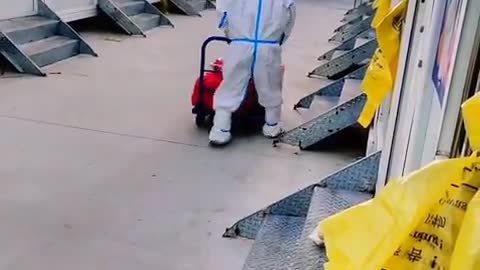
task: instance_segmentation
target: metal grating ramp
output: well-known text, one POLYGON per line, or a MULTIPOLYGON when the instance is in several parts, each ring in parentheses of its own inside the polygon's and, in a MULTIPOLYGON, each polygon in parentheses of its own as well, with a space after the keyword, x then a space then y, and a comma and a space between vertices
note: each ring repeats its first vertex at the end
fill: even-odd
POLYGON ((276 215, 270 214, 265 217, 245 264, 243 270, 308 270, 321 269, 326 260, 326 256, 325 249, 317 246, 309 238, 309 236, 321 220, 348 208, 368 200, 372 198, 372 194, 346 190, 334 190, 327 187, 315 187, 311 197, 310 204, 307 216, 298 216, 276 215))
POLYGON ((357 80, 346 79, 342 79, 333 82, 321 89, 299 100, 294 109, 302 109, 301 115, 305 122, 295 128, 284 133, 275 143, 279 142, 299 147, 303 149, 310 147, 331 136, 349 127, 356 125, 359 116, 366 102, 366 97, 361 91, 361 82, 357 80))
POLYGON ((309 236, 318 225, 319 222, 326 218, 343 210, 373 198, 371 194, 344 190, 333 190, 326 188, 316 187, 313 193, 308 214, 306 219, 301 237, 296 251, 296 255, 290 269, 295 270, 309 270, 320 269, 327 260, 324 247, 320 247, 313 243, 309 236))
POLYGON ((244 265, 243 270, 273 270, 288 269, 288 265, 291 261, 294 255, 304 225, 305 217, 297 217, 277 215, 270 215, 265 218, 263 225, 259 231, 257 237, 244 265))

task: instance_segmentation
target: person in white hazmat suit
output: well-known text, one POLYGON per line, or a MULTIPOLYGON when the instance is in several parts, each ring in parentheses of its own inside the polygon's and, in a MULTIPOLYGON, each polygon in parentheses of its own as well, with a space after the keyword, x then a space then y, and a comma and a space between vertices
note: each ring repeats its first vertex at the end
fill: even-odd
POLYGON ((232 137, 230 132, 232 114, 241 106, 246 94, 249 80, 253 78, 258 95, 260 104, 266 109, 265 124, 262 131, 266 137, 274 138, 280 135, 282 131, 281 121, 282 89, 283 80, 282 61, 282 46, 291 34, 295 22, 296 14, 294 0, 217 0, 217 10, 220 16, 219 28, 224 30, 226 36, 232 40, 224 60, 224 78, 214 97, 214 107, 215 111, 214 124, 209 137, 211 143, 215 145, 223 145, 229 143, 232 137))

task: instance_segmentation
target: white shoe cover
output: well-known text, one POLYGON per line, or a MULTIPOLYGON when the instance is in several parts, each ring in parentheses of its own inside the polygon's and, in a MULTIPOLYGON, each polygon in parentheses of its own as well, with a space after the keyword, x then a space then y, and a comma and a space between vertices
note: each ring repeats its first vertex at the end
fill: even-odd
POLYGON ((231 124, 231 113, 227 111, 221 110, 217 110, 215 114, 214 121, 214 125, 210 132, 209 139, 211 144, 220 146, 228 144, 232 140, 232 136, 230 132, 231 124))
POLYGON ((276 138, 282 134, 283 132, 282 125, 279 123, 275 124, 277 125, 271 125, 265 124, 263 127, 263 135, 268 138, 276 138))
POLYGON ((209 139, 211 144, 220 146, 228 144, 231 140, 232 139, 231 132, 222 130, 214 128, 212 128, 209 135, 209 139))

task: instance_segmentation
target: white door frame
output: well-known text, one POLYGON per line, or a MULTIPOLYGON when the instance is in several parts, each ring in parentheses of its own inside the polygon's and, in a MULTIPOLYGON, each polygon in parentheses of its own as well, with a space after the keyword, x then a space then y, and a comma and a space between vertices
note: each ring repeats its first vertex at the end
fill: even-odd
POLYGON ((377 192, 381 190, 386 183, 389 176, 389 170, 393 149, 394 138, 399 135, 397 132, 397 123, 400 113, 400 108, 404 98, 408 97, 403 90, 404 84, 408 84, 407 70, 413 68, 413 61, 409 61, 418 53, 419 47, 419 38, 414 38, 420 34, 420 26, 416 18, 424 18, 423 14, 425 13, 425 5, 420 5, 420 1, 416 0, 410 0, 408 5, 406 21, 404 22, 402 38, 400 47, 399 62, 399 67, 397 73, 393 92, 391 96, 390 110, 388 116, 388 123, 386 126, 385 136, 383 142, 377 184, 377 192))
MULTIPOLYGON (((434 27, 441 25, 438 20, 443 18, 443 13, 439 15, 438 8, 433 5, 432 1, 427 1, 423 4, 419 3, 409 3, 416 6, 416 16, 413 39, 408 48, 409 53, 407 63, 399 68, 400 73, 405 69, 404 75, 399 73, 394 93, 387 134, 382 155, 377 186, 377 190, 381 190, 388 179, 400 177, 435 159, 435 154, 448 148, 448 154, 452 145, 453 135, 458 118, 459 109, 468 72, 473 53, 477 54, 478 44, 478 33, 480 5, 480 1, 464 0, 461 10, 461 22, 465 23, 457 36, 459 43, 453 69, 453 76, 449 87, 455 91, 447 91, 443 108, 432 107, 433 102, 438 99, 434 91, 431 75, 431 69, 435 58, 438 39, 439 29, 434 27), (474 39, 476 44, 474 49, 474 39)), ((409 17, 414 16, 410 12, 409 17)))

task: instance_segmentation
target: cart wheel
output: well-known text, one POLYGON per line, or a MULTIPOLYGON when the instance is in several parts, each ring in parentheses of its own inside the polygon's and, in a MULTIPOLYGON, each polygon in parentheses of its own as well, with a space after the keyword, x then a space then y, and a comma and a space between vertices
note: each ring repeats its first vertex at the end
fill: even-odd
POLYGON ((204 117, 205 121, 204 119, 204 123, 207 127, 211 127, 213 126, 213 122, 215 113, 209 113, 204 117))
POLYGON ((195 118, 195 122, 197 126, 197 127, 201 128, 205 126, 205 115, 200 113, 198 113, 195 118))

